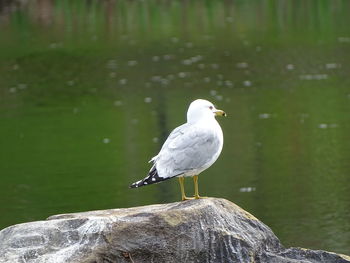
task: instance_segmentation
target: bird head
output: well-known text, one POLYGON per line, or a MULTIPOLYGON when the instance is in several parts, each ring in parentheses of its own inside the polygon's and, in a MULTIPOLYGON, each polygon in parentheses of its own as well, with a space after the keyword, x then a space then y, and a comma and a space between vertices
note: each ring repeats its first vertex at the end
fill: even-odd
POLYGON ((187 121, 192 123, 202 119, 205 118, 209 118, 207 119, 213 118, 216 116, 226 116, 226 113, 222 110, 216 109, 216 107, 209 101, 202 99, 198 99, 193 101, 190 105, 188 109, 187 116, 187 121))

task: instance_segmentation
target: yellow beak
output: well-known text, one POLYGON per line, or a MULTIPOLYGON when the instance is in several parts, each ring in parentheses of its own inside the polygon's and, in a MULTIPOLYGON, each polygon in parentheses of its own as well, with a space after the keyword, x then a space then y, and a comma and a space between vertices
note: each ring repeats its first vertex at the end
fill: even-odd
POLYGON ((227 115, 224 111, 220 110, 216 110, 215 113, 216 116, 225 116, 226 118, 227 115))

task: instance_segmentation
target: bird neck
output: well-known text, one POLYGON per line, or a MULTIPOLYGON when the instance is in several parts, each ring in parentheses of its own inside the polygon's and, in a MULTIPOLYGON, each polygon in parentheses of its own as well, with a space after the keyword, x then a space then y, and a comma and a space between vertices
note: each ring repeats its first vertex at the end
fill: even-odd
POLYGON ((195 116, 188 116, 187 119, 187 123, 195 124, 206 123, 215 123, 217 122, 214 116, 202 115, 199 115, 195 116))

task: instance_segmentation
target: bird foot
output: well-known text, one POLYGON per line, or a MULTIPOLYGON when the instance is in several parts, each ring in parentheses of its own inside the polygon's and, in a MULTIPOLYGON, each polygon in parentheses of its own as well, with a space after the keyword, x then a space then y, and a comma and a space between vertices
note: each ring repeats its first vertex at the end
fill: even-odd
POLYGON ((191 197, 183 196, 182 199, 182 201, 188 200, 192 200, 196 198, 195 197, 191 197))
POLYGON ((193 197, 195 199, 202 199, 209 198, 205 196, 201 196, 198 195, 193 197))

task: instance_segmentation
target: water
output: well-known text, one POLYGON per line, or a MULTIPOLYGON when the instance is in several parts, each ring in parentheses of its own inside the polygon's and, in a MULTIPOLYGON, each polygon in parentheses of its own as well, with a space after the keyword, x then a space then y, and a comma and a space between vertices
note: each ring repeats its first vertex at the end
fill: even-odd
MULTIPOLYGON (((149 168, 148 160, 157 153, 170 131, 184 122, 188 104, 195 98, 207 98, 230 115, 219 120, 224 132, 225 142, 222 154, 218 161, 199 177, 200 194, 229 199, 253 214, 272 228, 284 245, 323 249, 350 255, 350 121, 350 38, 348 1, 237 1, 233 2, 209 1, 47 1, 0 2, 0 171, 1 181, 0 208, 0 228, 27 221, 43 219, 53 214, 179 201, 180 193, 176 179, 138 189, 128 189, 129 184, 145 176, 149 168)), ((186 179, 187 192, 192 193, 192 181, 186 179)))

